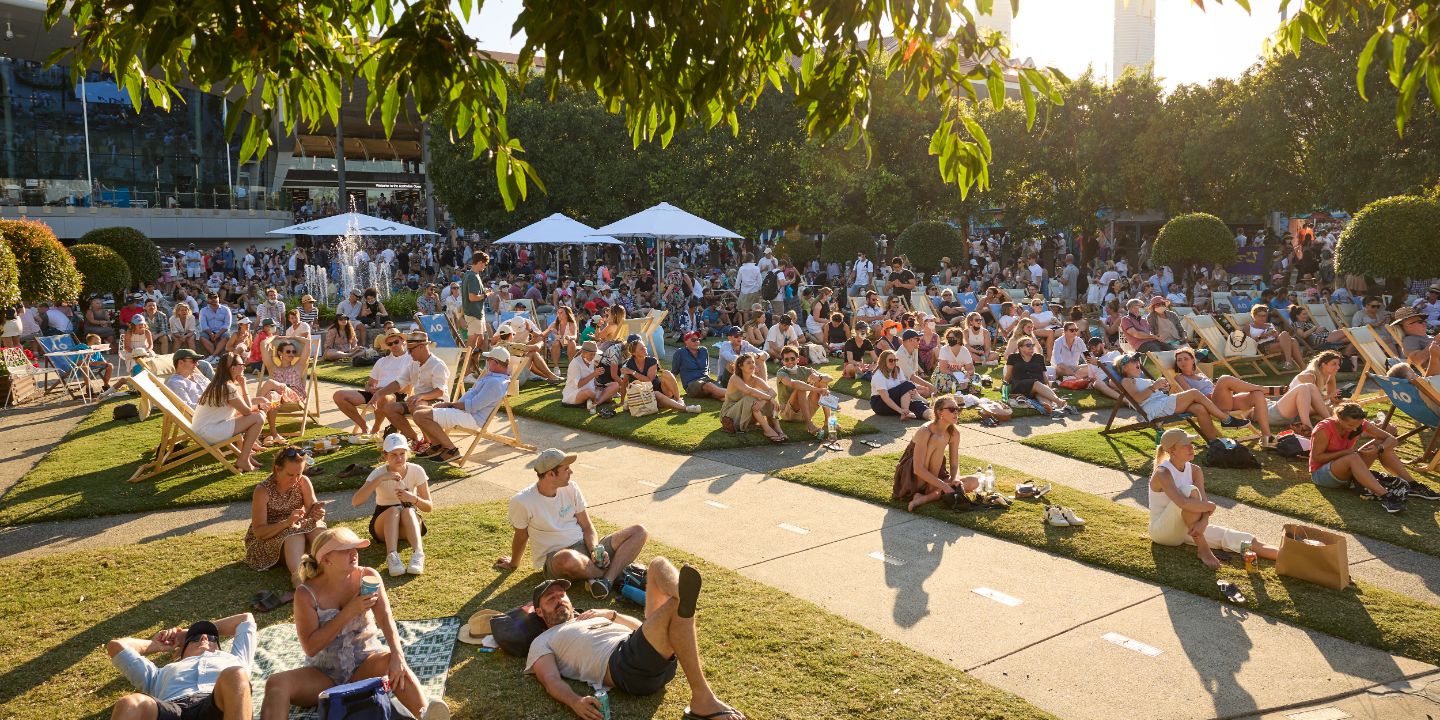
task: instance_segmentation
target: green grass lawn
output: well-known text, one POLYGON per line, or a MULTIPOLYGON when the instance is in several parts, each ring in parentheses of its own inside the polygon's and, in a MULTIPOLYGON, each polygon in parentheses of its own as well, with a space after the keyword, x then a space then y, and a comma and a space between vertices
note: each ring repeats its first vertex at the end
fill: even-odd
MULTIPOLYGON (((0 717, 27 720, 109 717, 109 706, 131 687, 106 659, 102 643, 119 636, 148 637, 160 628, 243 612, 254 592, 287 584, 283 569, 257 573, 239 563, 243 550, 240 534, 186 536, 134 546, 71 553, 23 561, 0 561, 0 581, 12 590, 0 598, 0 679, 0 717)), ((1039 719, 1053 717, 1022 700, 816 606, 651 541, 645 555, 660 554, 698 566, 705 578, 698 617, 701 651, 707 676, 718 695, 756 718, 876 719, 907 718, 1039 719)), ((504 502, 446 508, 428 517, 427 574, 384 580, 398 619, 420 619, 456 615, 464 618, 482 608, 506 610, 527 601, 538 575, 526 572, 500 574, 490 568, 491 559, 508 551, 511 533, 504 502)), ((476 652, 474 646, 457 644, 445 693, 458 718, 564 720, 574 714, 547 696, 536 679, 522 675, 523 659, 476 652)), ((619 718, 678 718, 689 697, 682 673, 660 695, 641 697, 612 692, 611 705, 619 718)), ((257 618, 262 626, 293 621, 290 605, 257 618)), ((383 565, 381 547, 361 551, 363 564, 383 565)), ((598 604, 579 592, 572 597, 581 610, 598 604)), ((621 600, 612 607, 636 615, 640 609, 621 600)))
MULTIPOLYGON (((142 422, 112 421, 112 406, 121 400, 101 404, 0 499, 0 526, 166 509, 178 507, 248 501, 255 485, 266 477, 275 449, 257 453, 256 462, 263 470, 239 475, 231 475, 208 456, 136 484, 126 482, 139 466, 150 459, 159 440, 162 416, 158 411, 142 422)), ((318 492, 360 487, 365 477, 340 478, 337 473, 351 462, 374 466, 380 462, 378 449, 373 445, 348 446, 317 459, 326 472, 311 479, 318 492)), ((306 437, 317 437, 336 432, 327 427, 312 425, 306 437)), ((440 477, 462 476, 461 470, 446 465, 440 477)))
MULTIPOLYGON (((1319 488, 1310 482, 1307 462, 1303 459, 1286 459, 1272 452, 1256 451, 1263 468, 1258 470, 1205 468, 1206 484, 1211 493, 1312 523, 1383 540, 1440 558, 1440 503, 1415 499, 1400 514, 1390 515, 1372 501, 1364 501, 1353 491, 1319 488)), ((1147 432, 1124 433, 1108 437, 1095 430, 1077 430, 1022 439, 1024 444, 1090 463, 1148 476, 1153 460, 1155 436, 1147 432)), ((1433 486, 1436 476, 1412 469, 1412 474, 1433 486)), ((1406 445, 1412 453, 1419 449, 1417 445, 1406 445)))
POLYGON ((324 362, 317 365, 317 375, 320 380, 345 385, 364 386, 370 374, 371 366, 357 367, 346 364, 324 362))
MULTIPOLYGON (((1257 573, 1247 573, 1241 567, 1224 566, 1217 572, 1202 566, 1193 549, 1157 546, 1147 538, 1148 513, 1079 490, 1057 485, 1048 496, 1052 502, 1073 508, 1088 524, 1078 529, 1052 527, 1044 523, 1040 502, 1018 501, 1007 511, 951 512, 933 503, 920 509, 921 514, 1098 567, 1217 600, 1222 598, 1215 581, 1222 578, 1235 583, 1249 600, 1245 608, 1341 638, 1430 663, 1440 662, 1440 607, 1361 582, 1341 592, 1276 574, 1268 561, 1257 573)), ((780 471, 777 477, 893 507, 904 508, 904 504, 890 501, 891 481, 898 454, 886 454, 814 463, 780 471)), ((1014 485, 1030 477, 1019 471, 996 466, 999 489, 1012 493, 1014 485)), ((958 467, 971 468, 988 461, 962 456, 958 467)), ((1261 538, 1276 543, 1279 538, 1261 538)))

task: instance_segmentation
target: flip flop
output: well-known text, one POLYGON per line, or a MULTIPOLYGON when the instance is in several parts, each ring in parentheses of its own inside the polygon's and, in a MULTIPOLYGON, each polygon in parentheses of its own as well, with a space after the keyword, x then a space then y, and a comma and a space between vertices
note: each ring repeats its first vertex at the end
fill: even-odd
POLYGON ((874 441, 862 439, 857 441, 861 443, 872 448, 880 448, 883 446, 879 443, 874 441))
POLYGON ((688 707, 683 711, 682 720, 745 720, 746 716, 736 709, 727 707, 724 709, 715 713, 702 715, 692 712, 688 707))
POLYGON ((339 476, 347 478, 356 476, 368 473, 369 469, 356 463, 351 463, 339 472, 339 476))
POLYGON ((1217 586, 1226 599, 1230 602, 1236 604, 1246 604, 1246 598, 1234 584, 1223 580, 1218 580, 1217 586))
POLYGON ((702 577, 696 569, 688 565, 683 565, 679 572, 678 591, 678 598, 679 604, 676 611, 677 616, 683 618, 690 618, 694 616, 695 611, 702 584, 702 577))
POLYGON ((252 601, 251 608, 259 612, 267 613, 279 608, 287 603, 282 594, 272 590, 267 590, 257 594, 252 601))

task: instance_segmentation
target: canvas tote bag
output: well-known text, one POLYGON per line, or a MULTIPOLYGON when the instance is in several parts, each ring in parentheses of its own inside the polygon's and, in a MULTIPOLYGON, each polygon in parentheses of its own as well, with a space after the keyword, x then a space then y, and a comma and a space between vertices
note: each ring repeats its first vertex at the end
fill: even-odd
POLYGON ((1298 578, 1335 589, 1343 589, 1349 585, 1348 557, 1345 537, 1322 529, 1299 524, 1285 524, 1276 564, 1277 574, 1298 578))

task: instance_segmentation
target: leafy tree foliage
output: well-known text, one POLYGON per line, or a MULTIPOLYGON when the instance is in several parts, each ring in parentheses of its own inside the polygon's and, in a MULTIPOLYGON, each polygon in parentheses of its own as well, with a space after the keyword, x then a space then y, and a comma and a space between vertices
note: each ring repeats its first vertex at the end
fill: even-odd
POLYGON ((19 281, 19 270, 16 257, 8 243, 0 241, 0 306, 9 307, 15 306, 20 302, 19 281))
POLYGON ((78 242, 82 244, 99 244, 114 250, 123 260, 129 268, 131 279, 136 283, 150 282, 159 278, 162 270, 159 249, 157 245, 140 231, 130 227, 116 226, 92 230, 82 235, 78 242))
POLYGON ((871 257, 875 252, 875 237, 868 231, 858 225, 842 225, 827 233, 821 245, 821 259, 827 262, 836 262, 843 263, 856 257, 858 253, 862 252, 871 257))
POLYGON ((1234 263, 1237 259, 1237 249, 1228 227, 1216 216, 1206 213, 1188 213, 1171 218, 1161 229, 1152 248, 1152 257, 1155 263, 1181 268, 1197 265, 1225 265, 1234 263))
POLYGON ((947 223, 939 221, 921 221, 908 226, 896 239, 896 248, 899 253, 906 255, 915 267, 927 271, 938 271, 942 258, 949 257, 954 264, 958 264, 965 256, 966 246, 959 232, 947 223))
POLYGON ((1435 237, 1440 224, 1440 203, 1433 199, 1414 196, 1395 196, 1374 201, 1357 213, 1341 235, 1335 249, 1336 272, 1392 279, 1440 276, 1440 244, 1435 237))
POLYGON ((0 220, 0 241, 8 245, 16 259, 19 271, 18 288, 21 301, 32 304, 42 301, 73 302, 79 298, 81 287, 81 278, 75 267, 74 259, 58 240, 49 226, 39 222, 24 220, 0 220))
POLYGON ((75 266, 83 279, 82 294, 87 296, 109 294, 114 294, 118 296, 131 286, 131 272, 124 259, 114 250, 104 245, 85 243, 79 243, 68 248, 73 257, 75 266))

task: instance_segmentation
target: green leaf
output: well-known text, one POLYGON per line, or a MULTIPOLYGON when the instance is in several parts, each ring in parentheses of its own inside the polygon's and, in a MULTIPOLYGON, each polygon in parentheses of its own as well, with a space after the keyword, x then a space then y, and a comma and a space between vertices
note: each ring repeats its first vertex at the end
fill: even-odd
POLYGON ((1036 115, 1036 100, 1028 78, 1022 76, 1019 81, 1019 85, 1026 116, 1026 129, 1033 129, 1036 115))
POLYGON ((1392 51, 1388 67, 1389 78, 1391 83, 1394 87, 1399 88, 1403 79, 1402 75, 1406 64, 1406 52, 1409 42, 1409 37, 1402 33, 1395 33, 1390 35, 1392 51))
POLYGON ((1365 79, 1379 41, 1384 35, 1384 31, 1375 31, 1365 45, 1358 59, 1356 74, 1356 82, 1359 94, 1362 99, 1368 100, 1365 89, 1365 79))

